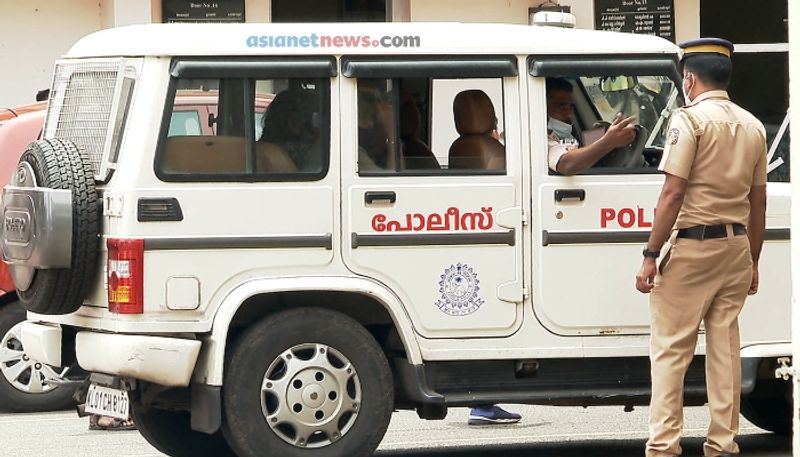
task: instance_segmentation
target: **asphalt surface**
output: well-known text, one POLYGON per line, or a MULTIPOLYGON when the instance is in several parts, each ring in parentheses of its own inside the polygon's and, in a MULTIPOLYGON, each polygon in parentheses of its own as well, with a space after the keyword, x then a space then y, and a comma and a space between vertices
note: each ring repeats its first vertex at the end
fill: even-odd
MULTIPOLYGON (((389 430, 376 455, 398 457, 615 457, 642 456, 647 433, 647 408, 637 408, 634 412, 626 413, 619 407, 574 408, 531 406, 509 406, 507 409, 523 413, 523 420, 517 425, 475 427, 466 425, 468 409, 452 409, 444 421, 422 421, 412 412, 395 413, 389 430)), ((78 418, 73 411, 34 414, 18 414, 0 413, 0 455, 17 457, 87 457, 91 456, 154 457, 162 455, 148 444, 136 431, 128 432, 88 431, 88 418, 78 418)), ((743 457, 788 457, 792 454, 789 440, 763 431, 742 420, 739 442, 743 457)), ((686 408, 684 456, 700 456, 708 414, 704 407, 686 408)))

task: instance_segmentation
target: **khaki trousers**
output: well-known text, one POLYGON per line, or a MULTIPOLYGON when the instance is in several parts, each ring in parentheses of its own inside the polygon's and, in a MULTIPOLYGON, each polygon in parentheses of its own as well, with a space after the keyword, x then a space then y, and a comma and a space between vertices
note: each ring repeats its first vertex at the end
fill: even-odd
POLYGON ((685 373, 693 357, 701 321, 705 323, 706 343, 706 379, 711 420, 703 450, 705 456, 716 456, 722 453, 736 454, 740 451, 734 439, 739 427, 739 408, 741 384, 740 345, 738 317, 744 303, 752 278, 752 262, 747 235, 733 236, 729 226, 727 238, 696 240, 682 238, 675 241, 661 264, 650 299, 651 317, 651 339, 650 351, 652 386, 649 427, 650 437, 646 446, 646 456, 666 456, 681 455, 680 439, 683 425, 683 390, 685 373))

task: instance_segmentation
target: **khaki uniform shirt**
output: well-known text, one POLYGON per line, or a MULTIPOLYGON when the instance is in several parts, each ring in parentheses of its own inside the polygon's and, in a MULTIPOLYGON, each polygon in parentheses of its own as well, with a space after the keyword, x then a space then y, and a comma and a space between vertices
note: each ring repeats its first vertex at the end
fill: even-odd
POLYGON ((558 135, 554 132, 550 132, 548 136, 548 166, 553 172, 557 172, 557 165, 562 156, 564 155, 572 149, 576 148, 580 145, 574 137, 563 139, 558 137, 558 135))
POLYGON ((711 91, 702 94, 685 107, 676 111, 671 119, 665 147, 659 170, 688 180, 685 198, 676 222, 676 228, 685 228, 697 225, 714 225, 726 223, 748 224, 750 210, 748 196, 752 187, 767 184, 767 154, 765 130, 761 122, 751 114, 732 102, 725 91, 711 91))

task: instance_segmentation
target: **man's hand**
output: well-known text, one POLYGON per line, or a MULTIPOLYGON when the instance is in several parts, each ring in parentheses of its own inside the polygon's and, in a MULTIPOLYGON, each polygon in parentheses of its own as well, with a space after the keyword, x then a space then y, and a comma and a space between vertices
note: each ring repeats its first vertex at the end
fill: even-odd
POLYGON ((753 295, 757 293, 759 285, 759 275, 758 266, 754 264, 752 270, 752 278, 750 287, 748 293, 749 295, 753 295))
POLYGON ((636 277, 636 289, 642 293, 650 293, 654 286, 654 278, 657 272, 656 259, 647 257, 643 261, 642 266, 636 277))
POLYGON ((611 150, 630 144, 635 140, 635 130, 632 124, 634 117, 623 118, 621 113, 619 113, 609 127, 604 135, 603 139, 611 150))

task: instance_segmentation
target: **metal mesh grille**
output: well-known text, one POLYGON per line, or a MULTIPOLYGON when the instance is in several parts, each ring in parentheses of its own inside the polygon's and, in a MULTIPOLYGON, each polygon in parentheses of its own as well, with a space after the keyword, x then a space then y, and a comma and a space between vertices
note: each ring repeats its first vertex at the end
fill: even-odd
POLYGON ((44 133, 45 138, 59 138, 71 140, 88 154, 96 174, 100 169, 100 165, 104 155, 109 124, 112 118, 112 109, 121 60, 100 62, 59 63, 56 68, 44 133))

